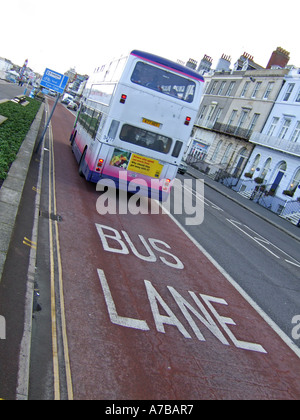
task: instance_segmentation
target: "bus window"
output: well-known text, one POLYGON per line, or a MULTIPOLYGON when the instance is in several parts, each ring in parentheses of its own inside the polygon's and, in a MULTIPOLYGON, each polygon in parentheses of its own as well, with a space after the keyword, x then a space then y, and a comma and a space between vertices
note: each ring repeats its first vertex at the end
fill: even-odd
POLYGON ((116 120, 113 120, 111 123, 111 124, 108 134, 109 139, 114 140, 116 136, 119 126, 120 122, 116 120))
POLYGON ((124 124, 121 130, 120 135, 120 139, 126 142, 130 143, 153 150, 166 154, 168 153, 171 147, 172 143, 172 139, 143 129, 126 124, 124 124))
POLYGON ((194 81, 170 72, 166 70, 155 67, 144 62, 138 62, 135 67, 131 77, 132 82, 167 95, 172 96, 189 103, 193 101, 196 85, 194 81))
POLYGON ((112 98, 115 87, 115 83, 104 83, 102 84, 93 84, 91 88, 89 96, 89 100, 90 100, 109 106, 110 102, 112 98))
POLYGON ((183 145, 182 141, 177 140, 174 147, 172 154, 172 156, 177 158, 179 155, 182 148, 182 144, 183 145))
POLYGON ((87 132, 91 135, 92 139, 94 139, 96 135, 101 119, 103 114, 100 112, 92 108, 82 105, 78 118, 78 121, 87 132))

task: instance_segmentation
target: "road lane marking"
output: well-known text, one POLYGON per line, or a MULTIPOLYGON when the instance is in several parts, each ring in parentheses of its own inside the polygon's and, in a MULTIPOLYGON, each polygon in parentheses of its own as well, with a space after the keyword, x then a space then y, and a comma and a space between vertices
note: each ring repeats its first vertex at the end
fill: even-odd
POLYGON ((300 263, 296 263, 288 260, 286 258, 285 261, 290 264, 295 266, 300 267, 300 263))
MULTIPOLYGON (((58 221, 49 218, 49 228, 51 232, 50 252, 51 264, 51 268, 53 272, 51 270, 51 285, 52 309, 55 310, 55 289, 54 266, 52 267, 53 256, 54 252, 53 234, 52 227, 54 223, 55 237, 56 251, 58 275, 58 288, 59 292, 61 327, 65 369, 68 400, 73 400, 73 388, 70 364, 66 323, 63 284, 62 266, 60 248, 58 225, 58 221)), ((50 122, 49 129, 49 146, 50 150, 49 163, 49 212, 50 215, 53 207, 54 214, 57 214, 56 197, 55 171, 54 152, 54 145, 53 138, 52 125, 50 122), (52 198, 50 196, 53 192, 53 205, 52 202, 52 198), (52 179, 51 176, 51 171, 52 173, 52 179)), ((55 383, 55 391, 56 397, 58 400, 60 396, 59 385, 59 372, 58 357, 57 350, 58 350, 57 341, 56 312, 52 312, 53 318, 53 338, 54 344, 53 353, 55 369, 55 373, 54 377, 55 383)))
POLYGON ((275 332, 283 341, 294 353, 300 360, 300 350, 290 338, 289 336, 282 331, 279 327, 262 309, 242 288, 226 271, 193 237, 175 218, 171 213, 167 213, 173 221, 180 229, 190 240, 206 257, 218 270, 226 279, 252 307, 262 318, 275 332))
POLYGON ((135 329, 139 329, 144 331, 148 331, 149 329, 147 322, 144 320, 140 320, 127 317, 119 316, 117 312, 115 304, 105 275, 103 270, 97 269, 98 274, 102 288, 106 303, 110 319, 112 323, 118 325, 135 329))
MULTIPOLYGON (((174 287, 166 286, 167 289, 176 303, 181 315, 183 315, 198 340, 203 342, 207 341, 190 314, 191 312, 202 324, 208 330, 224 345, 229 346, 230 344, 224 334, 228 336, 232 344, 237 348, 266 354, 268 352, 259 344, 245 341, 237 339, 228 326, 229 325, 236 325, 232 318, 221 316, 216 309, 213 304, 229 305, 224 299, 199 293, 198 296, 192 291, 187 292, 193 299, 197 307, 197 309, 188 302, 174 287), (213 314, 218 323, 214 321, 210 313, 213 314)), ((152 314, 156 329, 159 332, 165 334, 165 325, 172 326, 178 329, 185 339, 189 339, 193 338, 180 320, 176 313, 172 310, 161 295, 149 280, 144 280, 144 284, 146 289, 148 300, 152 314), (164 309, 164 314, 160 313, 159 307, 164 309)), ((102 288, 110 320, 114 324, 125 327, 149 332, 150 328, 146 320, 135 319, 118 315, 115 303, 105 274, 102 269, 97 269, 97 271, 102 288)))
POLYGON ((6 338, 6 320, 4 316, 0 315, 0 340, 5 340, 6 338))
POLYGON ((35 242, 31 240, 26 237, 24 237, 23 242, 23 244, 35 249, 37 248, 37 242, 35 242))
POLYGON ((210 206, 215 209, 219 211, 223 212, 224 210, 214 203, 206 198, 204 195, 202 195, 195 191, 191 188, 184 185, 184 187, 183 188, 193 195, 197 199, 203 203, 207 206, 210 206))
MULTIPOLYGON (((53 376, 54 374, 54 399, 59 401, 60 397, 60 379, 59 370, 58 347, 56 309, 55 286, 55 276, 54 253, 54 245, 53 236, 52 221, 49 217, 49 231, 50 265, 50 275, 51 317, 52 344, 53 376)), ((52 194, 54 194, 52 190, 52 172, 53 158, 52 153, 51 146, 50 146, 49 166, 48 181, 49 185, 48 204, 48 208, 49 214, 51 214, 52 208, 52 194)), ((49 125, 49 143, 51 143, 51 125, 49 125)))
POLYGON ((283 258, 271 251, 267 246, 274 248, 278 253, 282 254, 292 260, 293 260, 293 262, 284 258, 285 261, 296 266, 300 267, 300 262, 299 262, 294 258, 280 248, 276 245, 274 244, 254 230, 246 225, 242 223, 232 219, 225 219, 228 221, 247 236, 249 237, 274 256, 278 259, 283 258), (247 233, 246 231, 247 230, 251 233, 247 233))
POLYGON ((273 252, 268 248, 261 243, 261 241, 260 241, 256 238, 247 233, 245 230, 238 226, 240 223, 230 219, 226 218, 227 222, 228 221, 234 226, 242 232, 251 239, 257 243, 266 250, 279 260, 280 257, 273 252))
POLYGON ((95 225, 101 241, 104 251, 126 255, 130 255, 130 249, 134 255, 145 262, 156 262, 157 258, 153 250, 164 256, 159 255, 159 259, 166 265, 173 268, 182 270, 185 267, 179 258, 166 249, 170 250, 172 248, 167 243, 161 240, 152 238, 148 238, 148 242, 142 235, 138 235, 139 239, 146 250, 148 256, 141 254, 136 248, 126 231, 121 231, 122 235, 115 229, 109 226, 95 223, 95 225), (123 241, 122 234, 125 239, 123 241), (168 258, 164 257, 168 255, 168 258))

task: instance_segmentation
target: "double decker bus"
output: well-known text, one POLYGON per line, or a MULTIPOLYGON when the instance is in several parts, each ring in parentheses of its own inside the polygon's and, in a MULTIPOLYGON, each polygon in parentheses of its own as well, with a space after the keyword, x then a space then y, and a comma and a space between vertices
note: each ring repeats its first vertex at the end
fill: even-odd
POLYGON ((83 96, 83 100, 70 139, 73 151, 79 165, 79 173, 89 181, 97 183, 101 179, 113 179, 116 187, 163 201, 167 199, 188 141, 199 106, 204 83, 203 77, 192 69, 153 54, 137 50, 133 50, 128 57, 121 58, 96 69, 93 75, 88 81, 83 96))

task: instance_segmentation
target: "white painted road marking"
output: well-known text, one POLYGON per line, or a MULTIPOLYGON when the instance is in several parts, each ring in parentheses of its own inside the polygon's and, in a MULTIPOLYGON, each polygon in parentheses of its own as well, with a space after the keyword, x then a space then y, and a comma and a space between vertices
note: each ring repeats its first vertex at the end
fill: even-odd
POLYGON ((152 238, 148 238, 149 246, 146 240, 142 235, 138 235, 139 239, 149 255, 142 255, 136 248, 127 233, 122 230, 121 232, 126 241, 123 241, 121 234, 114 228, 104 225, 96 224, 96 228, 101 240, 103 248, 106 251, 119 254, 128 255, 131 250, 134 255, 145 262, 156 262, 157 258, 153 250, 157 251, 159 254, 163 254, 163 256, 159 255, 159 259, 166 265, 172 268, 183 269, 184 266, 180 259, 165 249, 172 249, 167 243, 161 240, 152 238), (165 257, 166 256, 171 257, 171 260, 165 257), (129 245, 130 251, 128 248, 129 245))
MULTIPOLYGON (((212 303, 219 304, 228 305, 224 299, 203 294, 199 294, 200 298, 192 291, 188 292, 193 299, 197 306, 197 309, 190 304, 174 287, 166 286, 171 294, 180 310, 189 324, 199 341, 206 341, 202 333, 191 316, 188 310, 224 345, 229 346, 230 344, 225 335, 226 335, 236 348, 262 353, 267 353, 265 349, 259 344, 244 341, 237 339, 227 325, 237 325, 231 318, 222 316, 218 312, 212 303), (217 319, 219 326, 214 321, 211 314, 217 319), (201 300, 207 305, 205 307, 200 300, 201 300)), ((144 280, 146 290, 153 318, 158 332, 165 333, 165 329, 164 325, 170 325, 176 327, 183 336, 188 339, 192 339, 191 335, 184 326, 177 315, 172 310, 150 281, 144 280), (162 307, 167 315, 162 315, 159 311, 158 303, 162 307)), ((112 323, 124 327, 136 329, 144 331, 149 331, 150 329, 146 320, 135 319, 118 315, 115 303, 104 272, 102 269, 97 269, 98 274, 102 288, 109 316, 112 323)), ((145 302, 140 302, 143 307, 145 302)))
POLYGON ((283 254, 283 257, 286 262, 298 267, 300 267, 300 263, 296 259, 292 257, 280 248, 271 242, 255 231, 246 225, 242 223, 232 219, 225 219, 229 222, 244 234, 255 242, 262 247, 276 258, 279 259, 281 258, 280 254, 283 254), (284 258, 288 257, 289 259, 284 258))

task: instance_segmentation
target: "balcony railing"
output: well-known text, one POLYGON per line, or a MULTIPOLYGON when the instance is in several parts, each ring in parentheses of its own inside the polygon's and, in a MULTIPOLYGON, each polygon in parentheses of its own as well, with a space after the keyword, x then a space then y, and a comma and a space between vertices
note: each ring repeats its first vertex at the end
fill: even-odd
POLYGON ((246 140, 250 140, 249 139, 252 133, 252 130, 246 129, 236 126, 225 124, 220 123, 218 122, 213 123, 215 124, 205 123, 202 127, 208 128, 214 131, 221 132, 219 133, 224 133, 238 137, 246 140))
POLYGON ((300 157, 300 144, 286 140, 283 140, 279 138, 275 137, 271 137, 261 133, 256 132, 252 133, 252 134, 250 138, 250 142, 260 145, 268 147, 272 149, 288 153, 295 156, 300 157))

